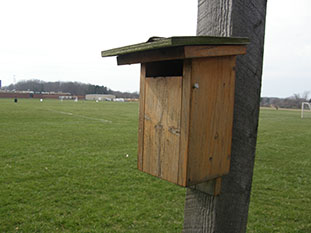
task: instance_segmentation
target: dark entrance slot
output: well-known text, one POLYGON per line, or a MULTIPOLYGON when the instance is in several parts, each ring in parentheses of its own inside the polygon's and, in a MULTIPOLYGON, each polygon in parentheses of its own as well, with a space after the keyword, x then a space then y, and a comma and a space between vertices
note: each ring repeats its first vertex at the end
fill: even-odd
POLYGON ((183 60, 173 60, 169 61, 165 61, 155 62, 146 63, 146 77, 159 77, 178 76, 182 76, 183 72, 183 60))

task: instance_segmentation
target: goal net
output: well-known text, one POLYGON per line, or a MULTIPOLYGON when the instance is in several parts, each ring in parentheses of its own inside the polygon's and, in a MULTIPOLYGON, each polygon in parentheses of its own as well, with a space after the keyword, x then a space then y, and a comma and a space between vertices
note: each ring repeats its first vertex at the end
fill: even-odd
POLYGON ((301 109, 301 118, 310 117, 311 119, 311 103, 307 102, 302 102, 301 109))

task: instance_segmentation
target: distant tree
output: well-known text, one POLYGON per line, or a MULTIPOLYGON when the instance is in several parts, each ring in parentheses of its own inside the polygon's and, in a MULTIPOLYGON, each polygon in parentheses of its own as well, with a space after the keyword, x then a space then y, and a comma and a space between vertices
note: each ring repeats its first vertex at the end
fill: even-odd
POLYGON ((305 91, 304 93, 303 91, 302 97, 305 101, 306 100, 309 98, 310 91, 305 91))
POLYGON ((285 98, 264 97, 261 98, 260 106, 265 107, 272 107, 270 106, 277 107, 275 106, 282 108, 296 108, 300 109, 301 107, 301 103, 304 102, 308 102, 308 100, 311 102, 311 99, 309 100, 309 91, 306 91, 301 94, 297 93, 296 93, 289 97, 285 98))
POLYGON ((303 102, 307 102, 308 97, 309 93, 310 92, 306 91, 302 94, 295 94, 292 96, 287 99, 289 99, 288 102, 290 102, 290 107, 293 108, 298 108, 298 110, 301 106, 302 101, 303 102))

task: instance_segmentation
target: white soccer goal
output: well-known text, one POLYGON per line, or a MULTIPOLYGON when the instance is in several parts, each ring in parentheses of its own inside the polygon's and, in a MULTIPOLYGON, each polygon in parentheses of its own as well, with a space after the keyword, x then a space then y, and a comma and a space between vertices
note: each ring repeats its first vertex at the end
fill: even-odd
POLYGON ((310 112, 311 110, 311 103, 307 102, 302 102, 301 111, 301 118, 304 118, 304 111, 305 111, 308 109, 305 110, 305 105, 308 106, 310 112))

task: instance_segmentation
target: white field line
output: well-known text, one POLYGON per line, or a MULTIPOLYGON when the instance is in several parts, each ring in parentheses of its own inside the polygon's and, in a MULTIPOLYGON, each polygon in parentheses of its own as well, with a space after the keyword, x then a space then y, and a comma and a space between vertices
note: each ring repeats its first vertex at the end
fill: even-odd
POLYGON ((61 114, 73 116, 83 118, 85 119, 99 121, 105 123, 112 123, 112 121, 99 118, 95 118, 81 115, 77 114, 74 114, 70 112, 57 111, 55 110, 48 109, 48 111, 49 111, 61 114))

